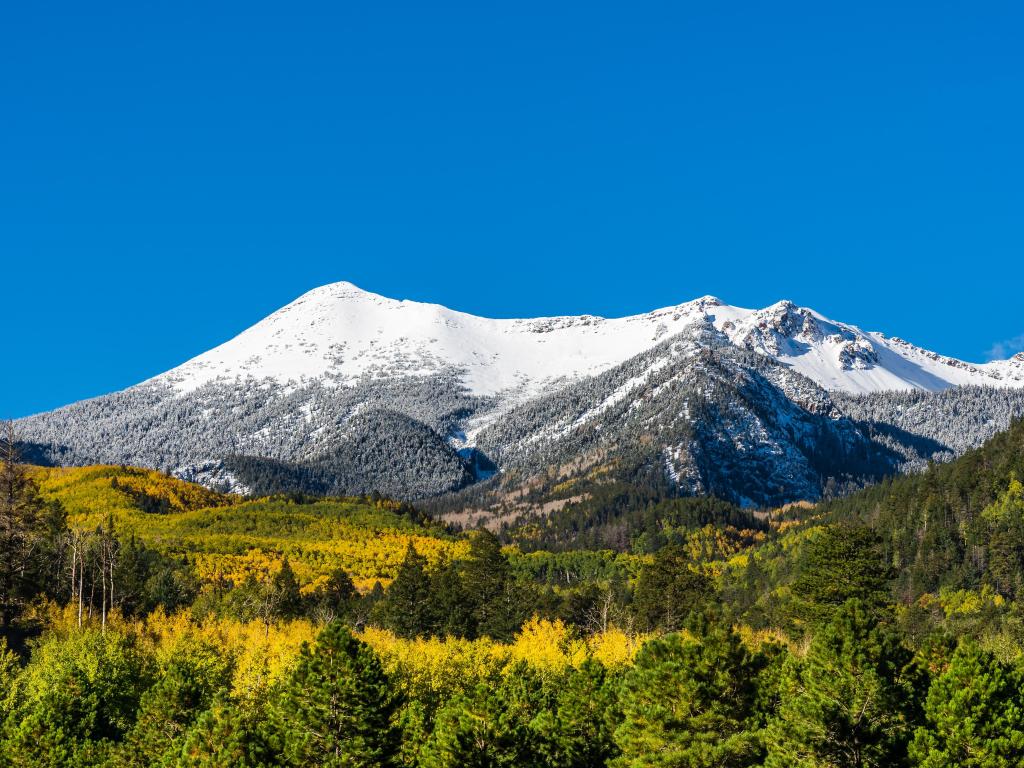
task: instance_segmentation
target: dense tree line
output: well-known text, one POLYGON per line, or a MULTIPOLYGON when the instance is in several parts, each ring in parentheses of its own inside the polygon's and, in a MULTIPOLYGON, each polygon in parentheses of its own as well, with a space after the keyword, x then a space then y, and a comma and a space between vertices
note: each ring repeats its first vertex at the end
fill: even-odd
POLYGON ((708 525, 747 531, 766 531, 767 522, 749 510, 711 496, 680 498, 663 486, 613 482, 586 486, 586 493, 572 499, 555 514, 526 518, 503 533, 505 539, 516 544, 525 551, 595 550, 606 549, 621 551, 652 552, 670 543, 680 543, 686 532, 708 525))
POLYGON ((375 652, 337 620, 327 624, 301 652, 289 673, 257 699, 238 698, 229 688, 231 662, 202 640, 189 641, 160 658, 129 631, 88 629, 43 636, 22 668, 7 650, 0 653, 0 679, 6 693, 0 704, 0 757, 10 766, 292 766, 422 766, 432 768, 498 766, 654 768, 658 766, 827 766, 838 768, 909 766, 1016 766, 1024 749, 1024 716, 1019 701, 1023 672, 967 640, 922 654, 910 651, 895 627, 852 598, 815 629, 805 650, 796 653, 772 642, 753 649, 727 624, 696 614, 681 631, 647 641, 630 667, 610 669, 591 659, 556 672, 524 663, 486 673, 479 684, 451 682, 439 697, 429 696, 394 672, 387 672, 375 652))

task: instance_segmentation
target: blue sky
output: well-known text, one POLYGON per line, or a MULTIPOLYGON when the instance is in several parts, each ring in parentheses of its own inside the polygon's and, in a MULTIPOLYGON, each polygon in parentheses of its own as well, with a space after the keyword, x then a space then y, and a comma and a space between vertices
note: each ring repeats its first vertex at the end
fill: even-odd
POLYGON ((1024 348, 1021 287, 1024 268, 1024 46, 1019 45, 1024 12, 1014 3, 530 3, 48 3, 7 3, 0 15, 0 273, 6 325, 0 416, 18 416, 132 385, 225 340, 311 287, 344 278, 372 291, 494 316, 577 313, 630 314, 712 293, 740 306, 763 306, 786 297, 836 318, 974 361, 1024 348))

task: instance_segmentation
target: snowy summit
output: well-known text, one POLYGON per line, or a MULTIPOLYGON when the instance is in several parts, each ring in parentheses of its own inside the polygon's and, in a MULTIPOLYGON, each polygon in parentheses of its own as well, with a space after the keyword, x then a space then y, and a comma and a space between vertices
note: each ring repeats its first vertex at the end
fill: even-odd
POLYGON ((813 310, 784 301, 756 310, 733 307, 709 296, 639 315, 610 319, 590 315, 525 319, 487 319, 427 303, 391 299, 365 291, 348 282, 338 282, 310 291, 231 340, 154 379, 170 384, 183 393, 214 381, 252 378, 299 384, 319 379, 347 385, 361 380, 432 374, 444 370, 458 370, 469 392, 479 395, 514 395, 516 400, 533 396, 556 385, 601 373, 681 332, 700 327, 713 328, 733 345, 765 355, 803 374, 827 390, 862 393, 897 390, 939 391, 960 384, 1024 387, 1024 360, 1018 358, 975 365, 925 350, 899 339, 828 319, 813 310))

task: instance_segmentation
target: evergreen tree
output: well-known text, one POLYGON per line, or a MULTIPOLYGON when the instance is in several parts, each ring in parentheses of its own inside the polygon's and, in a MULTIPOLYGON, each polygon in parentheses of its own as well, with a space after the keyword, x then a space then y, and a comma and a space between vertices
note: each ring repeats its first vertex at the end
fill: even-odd
POLYGON ((280 618, 294 618, 301 614, 302 601, 299 583, 286 555, 282 561, 281 567, 271 580, 269 587, 274 613, 280 618))
POLYGON ((125 616, 142 616, 161 606, 170 611, 192 603, 198 591, 198 584, 188 565, 177 562, 145 544, 133 534, 120 540, 116 548, 117 556, 111 571, 111 579, 116 588, 114 603, 125 616))
POLYGON ((921 768, 945 768, 950 765, 965 768, 1009 768, 1020 765, 1024 754, 1024 706, 1021 702, 1020 695, 1024 682, 1020 673, 1000 662, 991 654, 980 649, 974 643, 964 642, 956 650, 946 671, 933 680, 925 704, 927 725, 917 728, 910 753, 921 768))
POLYGON ((358 598, 358 594, 350 576, 347 572, 340 568, 334 570, 328 577, 327 582, 313 595, 312 615, 314 619, 323 623, 329 623, 334 620, 346 617, 351 613, 354 603, 358 598))
POLYGON ((396 576, 378 607, 378 614, 383 625, 400 637, 411 638, 432 634, 435 626, 435 612, 430 580, 426 570, 427 562, 425 558, 417 553, 414 546, 410 543, 396 576))
POLYGON ((274 718, 286 763, 297 768, 314 765, 324 768, 383 768, 396 764, 400 744, 394 718, 400 701, 372 648, 357 639, 339 622, 332 622, 321 631, 313 645, 303 647, 297 667, 275 702, 274 718))
POLYGON ((531 722, 544 708, 543 700, 547 693, 539 674, 522 662, 498 680, 480 684, 469 694, 452 697, 438 713, 433 732, 424 747, 420 763, 423 768, 515 768, 544 765, 538 753, 536 735, 531 728, 531 722))
POLYGON ((174 765, 178 768, 269 768, 280 765, 276 754, 262 725, 265 716, 264 712, 249 712, 228 702, 222 700, 215 703, 211 709, 201 715, 186 737, 183 747, 174 765))
POLYGON ((819 624, 828 621, 837 609, 851 599, 859 600, 863 608, 878 613, 890 599, 890 584, 894 574, 882 559, 878 534, 868 526, 847 524, 826 527, 808 543, 791 589, 797 601, 796 612, 808 624, 819 624))
POLYGON ((7 630, 29 600, 46 587, 49 574, 40 572, 40 566, 48 561, 47 553, 54 546, 53 517, 47 515, 47 507, 40 495, 38 486, 21 463, 13 424, 7 422, 0 437, 0 631, 7 630))
POLYGON ((912 655, 889 628, 879 625, 869 610, 857 600, 851 600, 838 611, 833 620, 814 636, 805 659, 789 658, 780 686, 781 704, 767 731, 768 758, 765 765, 772 768, 889 768, 906 764, 908 739, 919 719, 917 708, 921 676, 912 662, 912 655))
POLYGON ((210 707, 215 697, 226 690, 230 684, 230 666, 221 656, 216 648, 197 643, 189 642, 177 650, 154 685, 143 694, 137 719, 120 750, 117 765, 126 768, 142 768, 163 763, 180 752, 186 735, 198 716, 210 707))
POLYGON ((522 595, 513 581, 509 562, 502 552, 500 542, 494 534, 484 529, 475 532, 470 540, 470 552, 462 567, 463 587, 472 601, 475 633, 499 640, 510 640, 520 628, 526 613, 522 595))
POLYGON ((178 561, 158 553, 151 567, 145 585, 145 599, 150 611, 160 606, 169 612, 191 605, 199 593, 200 585, 197 575, 186 559, 178 561))
POLYGON ((122 542, 118 550, 118 557, 113 569, 113 581, 117 584, 116 603, 125 616, 135 616, 143 614, 154 607, 148 598, 147 582, 156 556, 155 552, 143 544, 133 533, 122 542))
POLYGON ((605 765, 607 761, 617 751, 613 741, 610 715, 615 702, 615 691, 604 665, 588 659, 579 669, 570 670, 564 681, 559 681, 553 702, 536 716, 530 724, 530 728, 536 735, 536 750, 542 765, 551 768, 588 768, 605 765))
POLYGON ((757 691, 756 680, 761 663, 747 651, 736 634, 731 630, 715 628, 702 631, 694 640, 676 633, 646 643, 638 654, 633 668, 624 676, 619 703, 624 719, 615 732, 615 741, 622 754, 611 763, 618 768, 660 768, 664 766, 686 766, 694 768, 723 768, 759 765, 762 754, 760 735, 754 720, 757 691))
POLYGON ((370 591, 358 598, 353 600, 350 615, 351 623, 353 627, 360 629, 370 623, 372 618, 378 612, 378 607, 385 597, 386 593, 379 579, 374 584, 370 591))
POLYGON ((693 611, 703 610, 712 594, 713 588, 707 577, 691 568, 692 561, 681 545, 669 545, 656 553, 652 562, 642 568, 638 578, 634 596, 633 607, 634 614, 641 628, 647 631, 661 630, 672 631, 682 628, 693 611))
POLYGON ((440 562, 431 575, 430 588, 434 609, 434 630, 438 636, 471 637, 474 632, 474 610, 472 597, 468 594, 457 566, 448 562, 440 562))

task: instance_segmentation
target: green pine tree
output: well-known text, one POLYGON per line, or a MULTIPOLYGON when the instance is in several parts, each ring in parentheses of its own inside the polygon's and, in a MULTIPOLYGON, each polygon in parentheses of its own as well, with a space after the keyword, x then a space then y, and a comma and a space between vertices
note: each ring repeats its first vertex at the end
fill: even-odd
POLYGON ((229 702, 222 700, 215 703, 211 709, 201 715, 186 737, 180 753, 174 763, 175 768, 269 768, 280 765, 264 727, 265 713, 261 711, 249 712, 229 702))
POLYGON ((674 633, 646 643, 638 654, 633 668, 624 676, 619 703, 624 719, 613 735, 622 754, 611 763, 618 768, 664 768, 679 766, 694 768, 722 768, 759 765, 762 754, 760 733, 755 721, 756 681, 762 662, 748 652, 732 629, 712 628, 693 638, 674 633))
POLYGON ((780 683, 781 703, 767 730, 768 768, 889 768, 906 764, 908 742, 914 726, 919 722, 917 704, 922 676, 912 661, 912 655, 889 628, 879 625, 871 612, 857 600, 851 600, 838 611, 833 620, 814 636, 805 659, 789 658, 780 683))
POLYGON ((538 754, 535 734, 530 727, 531 721, 545 708, 544 701, 548 693, 539 674, 524 663, 520 663, 499 679, 479 684, 470 694, 452 697, 439 712, 430 738, 424 746, 420 761, 421 768, 518 768, 544 765, 538 754))
POLYGON ((864 608, 876 613, 880 611, 890 599, 890 588, 893 572, 882 559, 878 534, 865 525, 847 525, 827 526, 807 544, 791 589, 796 601, 795 612, 806 624, 815 625, 827 622, 836 611, 850 599, 858 599, 864 608))
POLYGON ((553 702, 539 713, 529 726, 536 735, 536 750, 543 765, 552 768, 587 768, 604 765, 617 750, 613 742, 610 714, 614 706, 615 690, 604 666, 594 660, 588 660, 578 669, 571 670, 564 681, 559 681, 553 702))
POLYGON ((430 589, 434 608, 434 630, 438 636, 470 637, 474 631, 474 615, 473 600, 466 590, 457 566, 448 562, 440 562, 431 575, 430 589))
POLYGON ((312 615, 314 619, 326 623, 349 616, 358 597, 358 593, 348 573, 341 568, 333 570, 324 585, 313 595, 312 615))
POLYGON ((297 768, 314 765, 324 768, 380 768, 397 764, 399 745, 395 716, 400 700, 373 650, 354 636, 338 621, 328 625, 321 631, 313 645, 303 647, 297 667, 275 702, 274 719, 286 763, 297 768))
POLYGON ((1024 685, 1021 674, 970 642, 964 642, 955 652, 946 671, 933 680, 925 704, 926 725, 917 729, 911 749, 915 764, 924 768, 946 768, 950 766, 965 768, 1010 768, 1021 765, 1024 755, 1024 706, 1019 695, 1024 685))
POLYGON ((231 682, 231 666, 214 647, 197 642, 187 643, 176 651, 156 683, 143 694, 137 719, 120 750, 117 765, 126 768, 145 768, 165 762, 180 752, 187 733, 199 715, 209 708, 217 695, 226 692, 231 682))
POLYGON ((400 637, 411 638, 433 634, 435 623, 434 609, 430 578, 427 573, 427 563, 426 558, 418 554, 411 542, 395 577, 377 609, 381 623, 400 637))
POLYGON ((285 618, 294 618, 301 614, 302 600, 298 580, 290 564, 289 560, 286 555, 282 561, 281 567, 271 580, 269 587, 271 593, 276 615, 285 618))
POLYGON ((692 560, 681 545, 671 545, 663 548, 656 553, 652 562, 642 568, 637 580, 633 604, 634 614, 641 628, 647 631, 674 631, 683 627, 693 612, 703 610, 713 592, 713 588, 707 577, 691 568, 692 560))
POLYGON ((471 537, 469 554, 462 566, 463 586, 473 605, 473 621, 476 634, 488 636, 500 640, 510 640, 521 627, 527 613, 522 594, 513 581, 510 564, 502 552, 500 543, 494 534, 486 530, 478 530, 471 537))

